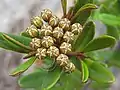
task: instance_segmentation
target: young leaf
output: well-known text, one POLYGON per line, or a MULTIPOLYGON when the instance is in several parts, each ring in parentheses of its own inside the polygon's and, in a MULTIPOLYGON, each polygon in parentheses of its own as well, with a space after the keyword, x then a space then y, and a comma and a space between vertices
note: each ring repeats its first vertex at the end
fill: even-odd
POLYGON ((88 3, 93 3, 93 0, 83 0, 85 1, 81 0, 74 0, 75 2, 74 13, 75 13, 84 5, 88 3))
POLYGON ((95 32, 95 26, 93 22, 91 21, 88 22, 88 24, 87 22, 83 28, 83 30, 81 34, 80 34, 75 42, 76 43, 72 46, 74 47, 76 51, 80 51, 93 39, 95 32))
POLYGON ((57 67, 55 70, 51 71, 51 72, 40 69, 39 71, 31 73, 31 74, 24 76, 19 79, 19 85, 24 88, 35 88, 40 87, 41 89, 42 90, 47 90, 54 86, 59 79, 62 73, 61 69, 57 67))
POLYGON ((20 65, 9 75, 14 76, 15 76, 19 75, 24 72, 33 64, 36 59, 35 57, 31 57, 33 58, 29 58, 31 59, 27 61, 20 65))
POLYGON ((87 81, 89 77, 89 73, 88 68, 86 64, 87 63, 84 63, 81 59, 81 63, 82 73, 82 82, 86 82, 87 81))
POLYGON ((84 25, 85 21, 86 22, 90 15, 92 10, 95 9, 97 9, 97 6, 93 4, 87 4, 83 6, 82 6, 71 19, 72 24, 73 23, 77 22, 83 25, 84 25), (82 18, 81 19, 81 17, 82 17, 82 18))
POLYGON ((67 0, 61 0, 62 7, 64 16, 66 15, 67 9, 67 0))
POLYGON ((95 61, 89 60, 84 60, 87 65, 89 69, 90 77, 91 79, 97 81, 95 82, 104 83, 111 83, 115 81, 115 77, 114 76, 110 70, 99 63, 95 61), (92 64, 89 64, 90 63, 92 64))
POLYGON ((113 37, 106 35, 99 37, 93 40, 87 44, 87 45, 83 50, 83 52, 87 52, 97 50, 106 48, 111 47, 115 45, 116 39, 113 37))

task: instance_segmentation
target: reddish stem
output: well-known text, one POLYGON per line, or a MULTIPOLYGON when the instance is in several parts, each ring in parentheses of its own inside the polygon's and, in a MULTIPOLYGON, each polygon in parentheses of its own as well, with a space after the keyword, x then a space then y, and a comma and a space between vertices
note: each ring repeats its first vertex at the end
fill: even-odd
POLYGON ((75 56, 80 59, 87 58, 84 54, 83 52, 71 52, 66 55, 71 56, 75 56))

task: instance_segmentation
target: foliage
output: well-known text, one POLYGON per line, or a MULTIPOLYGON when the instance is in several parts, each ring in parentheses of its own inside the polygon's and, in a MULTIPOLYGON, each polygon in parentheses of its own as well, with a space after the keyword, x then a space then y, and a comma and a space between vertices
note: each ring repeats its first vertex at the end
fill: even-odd
MULTIPOLYGON (((120 19, 119 14, 120 16, 119 9, 119 0, 112 0, 114 1, 105 0, 104 2, 100 2, 97 0, 77 0, 73 1, 75 2, 71 9, 67 11, 67 0, 61 0, 61 2, 63 10, 63 17, 67 17, 70 19, 71 23, 79 23, 83 26, 83 30, 82 31, 76 38, 72 43, 73 49, 73 53, 68 57, 70 57, 70 61, 74 64, 76 68, 74 72, 70 73, 65 73, 62 69, 62 68, 57 65, 53 65, 54 61, 55 60, 49 57, 46 57, 44 61, 44 65, 39 68, 35 69, 31 74, 25 75, 21 75, 20 79, 18 81, 20 87, 25 88, 32 88, 35 90, 77 90, 82 89, 85 85, 87 81, 91 80, 93 82, 89 85, 94 89, 95 89, 99 86, 98 84, 100 83, 102 88, 110 87, 108 86, 115 81, 115 78, 112 72, 110 71, 108 66, 116 66, 120 67, 119 60, 118 50, 114 51, 116 52, 111 52, 111 50, 119 39, 120 19), (107 31, 104 35, 96 37, 94 37, 95 33, 95 25, 93 21, 94 20, 98 20, 102 22, 106 25, 107 31), (110 60, 108 62, 108 59, 112 59, 110 60), (105 49, 105 48, 109 48, 110 49, 105 49), (97 6, 98 4, 99 8, 97 6)), ((35 55, 34 56, 34 51, 29 45, 31 41, 31 37, 27 36, 26 32, 22 32, 21 35, 16 36, 16 35, 7 34, 0 32, 0 47, 5 49, 10 50, 21 53, 24 53, 29 54, 24 58, 31 58, 16 68, 10 75, 12 76, 16 76, 21 74, 27 70, 33 63, 37 61, 35 55), (29 53, 33 51, 33 54, 29 53)))

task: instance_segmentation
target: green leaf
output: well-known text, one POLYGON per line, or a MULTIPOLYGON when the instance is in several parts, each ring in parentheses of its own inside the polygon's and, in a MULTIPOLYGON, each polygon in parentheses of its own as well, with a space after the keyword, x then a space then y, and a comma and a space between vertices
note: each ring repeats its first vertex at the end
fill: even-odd
POLYGON ((74 0, 75 2, 74 13, 75 13, 84 5, 88 3, 93 3, 93 0, 83 0, 85 1, 81 0, 74 0))
POLYGON ((31 38, 29 38, 22 36, 15 35, 3 33, 14 39, 17 41, 18 41, 23 44, 27 46, 29 46, 30 41, 31 43, 31 38))
POLYGON ((88 22, 88 24, 87 22, 83 28, 83 30, 81 34, 80 34, 75 42, 74 46, 72 47, 74 47, 76 51, 82 51, 83 48, 93 39, 95 32, 95 26, 93 22, 91 21, 88 22))
POLYGON ((47 73, 49 74, 45 77, 47 78, 43 80, 43 83, 42 88, 47 89, 47 90, 53 87, 57 82, 59 80, 62 73, 61 69, 56 69, 53 73, 53 70, 51 73, 47 73), (51 79, 48 79, 49 78, 51 79))
POLYGON ((7 40, 6 41, 3 37, 1 38, 5 40, 0 40, 0 47, 5 49, 14 51, 22 53, 21 52, 23 53, 28 52, 24 50, 24 51, 20 49, 20 47, 14 44, 7 40))
POLYGON ((95 9, 97 9, 97 6, 93 4, 87 4, 83 6, 82 6, 71 19, 72 24, 73 23, 77 22, 83 25, 84 25, 87 20, 88 19, 90 15, 92 10, 95 9), (81 17, 82 17, 82 18, 81 19, 81 17))
POLYGON ((52 90, 82 90, 80 89, 84 86, 83 85, 81 81, 81 75, 80 71, 76 69, 75 71, 69 74, 65 73, 62 74, 60 79, 53 88, 49 89, 52 90), (74 83, 73 84, 73 82, 74 82, 74 83))
POLYGON ((16 44, 16 45, 21 47, 22 48, 26 49, 27 50, 33 50, 31 48, 25 45, 14 39, 6 34, 3 34, 3 36, 5 39, 6 40, 10 41, 11 43, 16 44))
POLYGON ((87 81, 89 77, 89 73, 88 68, 86 64, 87 63, 84 63, 81 59, 81 63, 82 73, 82 82, 86 82, 87 81))
POLYGON ((85 60, 84 60, 87 65, 89 69, 90 77, 91 79, 97 81, 95 82, 104 83, 111 83, 115 81, 115 77, 114 76, 110 70, 99 63, 98 62, 87 59, 85 60))
POLYGON ((92 82, 91 83, 89 87, 93 89, 91 90, 108 90, 109 87, 110 89, 111 85, 112 84, 106 83, 98 83, 94 81, 92 82))
POLYGON ((80 60, 73 56, 71 58, 70 56, 70 61, 75 65, 78 70, 81 70, 81 67, 80 60))
POLYGON ((107 35, 109 35, 117 39, 118 41, 120 36, 119 29, 117 27, 113 26, 106 25, 107 29, 107 35))
POLYGON ((67 0, 61 0, 62 7, 64 16, 66 15, 67 9, 67 0))
POLYGON ((111 57, 107 62, 107 64, 111 66, 120 67, 120 49, 118 48, 113 52, 113 56, 112 54, 111 57))
POLYGON ((36 59, 37 58, 34 57, 30 58, 30 60, 28 60, 22 64, 17 67, 10 75, 12 76, 16 76, 19 75, 24 72, 33 64, 36 59))
POLYGON ((106 35, 99 37, 93 40, 87 44, 87 45, 83 50, 83 52, 86 52, 93 51, 106 48, 111 47, 115 45, 116 39, 113 37, 106 35))
POLYGON ((62 73, 61 69, 60 68, 56 68, 56 69, 50 72, 44 70, 40 70, 36 72, 34 72, 28 75, 24 76, 19 79, 19 85, 24 88, 33 88, 40 87, 41 89, 39 90, 43 90, 46 89, 44 90, 48 89, 47 90, 51 88, 56 84, 60 77, 62 73))
POLYGON ((116 26, 120 26, 120 16, 114 16, 116 15, 101 13, 103 14, 99 14, 99 20, 100 20, 104 23, 108 25, 116 26))
POLYGON ((0 31, 0 47, 5 49, 14 51, 22 53, 26 53, 30 51, 28 50, 26 50, 23 48, 10 41, 6 38, 2 35, 4 34, 13 39, 21 43, 26 46, 29 46, 29 44, 31 41, 31 39, 26 37, 13 35, 9 34, 1 33, 0 31))

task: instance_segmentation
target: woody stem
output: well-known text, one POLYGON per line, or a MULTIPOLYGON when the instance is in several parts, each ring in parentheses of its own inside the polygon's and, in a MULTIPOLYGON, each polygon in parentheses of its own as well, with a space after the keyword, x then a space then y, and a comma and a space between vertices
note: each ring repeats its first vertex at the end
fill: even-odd
POLYGON ((86 57, 83 52, 70 52, 66 55, 71 56, 75 56, 80 59, 85 58, 86 58, 86 57))

